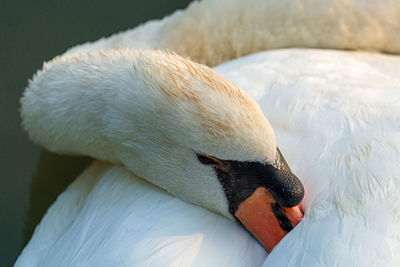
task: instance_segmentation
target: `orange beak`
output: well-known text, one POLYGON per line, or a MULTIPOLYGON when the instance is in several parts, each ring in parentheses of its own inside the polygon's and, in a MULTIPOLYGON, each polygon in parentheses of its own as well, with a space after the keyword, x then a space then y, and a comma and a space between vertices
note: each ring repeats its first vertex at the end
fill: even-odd
POLYGON ((268 190, 263 187, 260 187, 255 190, 253 194, 241 203, 235 213, 235 217, 255 236, 268 252, 271 252, 272 250, 287 233, 300 222, 303 217, 303 213, 300 208, 300 205, 291 208, 283 207, 277 204, 274 198, 268 190))

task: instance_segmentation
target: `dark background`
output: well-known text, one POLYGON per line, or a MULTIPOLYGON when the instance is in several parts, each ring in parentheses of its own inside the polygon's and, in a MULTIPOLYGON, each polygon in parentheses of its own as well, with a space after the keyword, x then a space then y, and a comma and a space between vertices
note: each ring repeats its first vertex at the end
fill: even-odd
POLYGON ((0 148, 0 266, 12 266, 24 245, 28 241, 33 230, 48 207, 73 179, 90 163, 91 159, 60 156, 44 151, 29 141, 26 133, 21 130, 18 110, 20 97, 28 80, 43 63, 62 53, 71 46, 89 41, 94 41, 104 36, 131 28, 150 19, 161 18, 177 9, 185 8, 191 0, 114 1, 100 0, 89 2, 83 1, 19 1, 3 0, 0 4, 0 148))

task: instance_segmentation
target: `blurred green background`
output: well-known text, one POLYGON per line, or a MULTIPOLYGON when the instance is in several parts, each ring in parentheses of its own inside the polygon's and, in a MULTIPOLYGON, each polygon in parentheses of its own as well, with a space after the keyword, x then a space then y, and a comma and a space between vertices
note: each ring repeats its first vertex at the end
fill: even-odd
POLYGON ((49 206, 73 179, 90 163, 91 159, 61 156, 44 151, 30 142, 26 133, 20 128, 19 99, 28 80, 43 63, 62 53, 71 46, 89 41, 93 41, 116 32, 128 29, 151 19, 161 18, 177 9, 185 8, 191 0, 115 1, 98 0, 91 3, 87 1, 19 1, 3 0, 0 4, 0 122, 1 129, 0 140, 0 266, 12 266, 24 245, 28 241, 33 230, 49 206))

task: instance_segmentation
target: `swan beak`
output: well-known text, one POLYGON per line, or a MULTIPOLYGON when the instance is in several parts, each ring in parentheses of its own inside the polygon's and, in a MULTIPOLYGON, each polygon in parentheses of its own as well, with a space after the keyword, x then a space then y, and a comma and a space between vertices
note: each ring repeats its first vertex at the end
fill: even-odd
POLYGON ((289 207, 283 207, 278 204, 270 192, 265 187, 260 187, 255 190, 253 194, 251 195, 240 204, 234 215, 258 240, 268 252, 271 252, 272 250, 286 234, 300 222, 303 217, 303 213, 300 208, 300 205, 288 208, 289 207))
POLYGON ((213 167, 224 190, 228 201, 230 213, 234 215, 243 225, 264 247, 269 253, 279 243, 281 239, 299 223, 303 217, 303 213, 300 205, 304 195, 304 188, 301 182, 291 171, 286 161, 278 149, 277 150, 278 154, 275 166, 267 163, 245 161, 221 160, 215 157, 202 154, 197 154, 198 160, 203 164, 213 167))

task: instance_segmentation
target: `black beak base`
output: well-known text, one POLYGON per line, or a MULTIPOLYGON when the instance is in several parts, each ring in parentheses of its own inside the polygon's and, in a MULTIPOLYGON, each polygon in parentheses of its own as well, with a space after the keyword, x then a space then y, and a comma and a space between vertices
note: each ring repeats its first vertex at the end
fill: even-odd
POLYGON ((287 163, 278 149, 277 162, 273 164, 258 162, 254 162, 227 160, 221 160, 214 157, 210 157, 211 160, 207 159, 207 156, 202 155, 198 155, 199 161, 204 164, 213 167, 224 190, 228 200, 230 213, 234 214, 241 203, 254 193, 257 188, 262 187, 266 188, 271 194, 279 205, 285 207, 292 207, 298 205, 302 200, 304 196, 304 188, 301 182, 290 170, 287 163))

